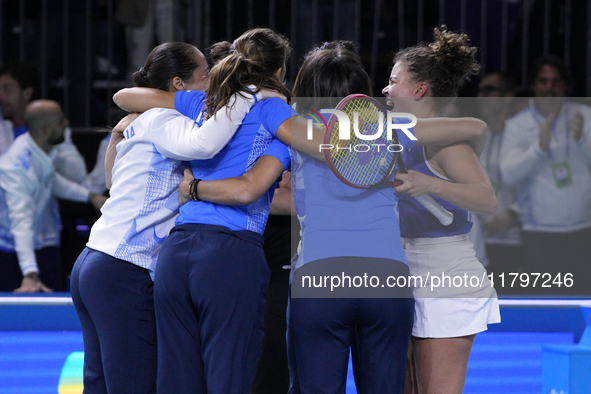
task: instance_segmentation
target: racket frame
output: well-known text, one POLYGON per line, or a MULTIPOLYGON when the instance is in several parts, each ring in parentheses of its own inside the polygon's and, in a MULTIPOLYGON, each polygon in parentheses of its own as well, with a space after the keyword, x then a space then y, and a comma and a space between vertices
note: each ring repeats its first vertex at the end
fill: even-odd
MULTIPOLYGON (((400 156, 400 152, 395 152, 393 160, 391 161, 389 169, 386 171, 386 175, 379 181, 372 184, 361 185, 348 181, 339 171, 335 165, 330 152, 332 150, 324 150, 323 153, 327 164, 331 170, 337 177, 342 182, 348 186, 359 189, 367 189, 387 183, 388 179, 394 170, 396 164, 400 156)), ((352 94, 342 99, 335 108, 337 110, 341 110, 346 107, 347 104, 356 99, 363 99, 369 101, 379 109, 384 115, 384 119, 387 119, 388 112, 383 105, 373 98, 364 94, 352 94)), ((323 145, 330 145, 331 135, 338 118, 335 114, 331 114, 323 140, 323 145)), ((398 143, 398 139, 397 134, 393 134, 393 143, 398 143)))
MULTIPOLYGON (((394 153, 393 159, 390 164, 390 168, 386 171, 386 175, 378 182, 368 185, 361 185, 355 184, 346 179, 340 172, 335 165, 329 150, 324 150, 323 153, 327 164, 333 173, 343 183, 351 187, 359 189, 366 189, 387 183, 397 163, 401 173, 408 173, 399 151, 394 153)), ((454 216, 429 195, 426 195, 415 198, 445 226, 450 225, 453 221, 454 216)), ((363 99, 369 101, 376 106, 383 113, 386 120, 388 113, 382 104, 373 98, 363 94, 353 94, 346 97, 339 102, 335 108, 337 110, 341 110, 352 101, 356 99, 363 99)), ((330 146, 331 135, 338 118, 335 114, 331 114, 324 136, 323 143, 330 146)), ((397 133, 393 133, 393 143, 399 143, 397 133)), ((402 183, 396 182, 390 182, 392 187, 400 185, 402 183)))

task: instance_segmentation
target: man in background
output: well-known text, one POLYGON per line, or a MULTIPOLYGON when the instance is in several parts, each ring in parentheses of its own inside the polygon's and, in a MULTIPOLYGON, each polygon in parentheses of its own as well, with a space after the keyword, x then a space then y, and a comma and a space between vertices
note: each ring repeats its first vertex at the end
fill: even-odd
POLYGON ((55 173, 51 156, 52 148, 65 140, 64 132, 68 122, 57 102, 46 100, 35 100, 28 105, 23 115, 24 122, 28 131, 16 138, 6 153, 0 157, 0 263, 0 291, 30 292, 62 290, 61 261, 59 250, 59 229, 53 227, 60 224, 54 218, 56 205, 55 197, 82 202, 91 202, 95 208, 99 209, 107 198, 92 193, 87 189, 55 173))
POLYGON ((527 108, 506 122, 500 157, 500 169, 503 183, 517 186, 517 198, 519 218, 522 224, 522 238, 525 256, 524 273, 541 273, 536 288, 530 282, 523 288, 532 293, 555 294, 589 294, 591 243, 591 164, 591 107, 570 101, 565 98, 572 83, 568 71, 561 59, 545 57, 538 60, 534 66, 531 79, 534 95, 527 108))
MULTIPOLYGON (((21 62, 7 65, 0 69, 0 106, 4 118, 11 121, 13 130, 12 137, 7 139, 5 143, 0 143, 0 154, 6 151, 12 142, 27 131, 24 116, 27 105, 33 100, 39 97, 37 71, 30 63, 21 62)), ((72 141, 70 128, 66 128, 64 141, 56 146, 52 153, 55 170, 73 182, 81 183, 86 179, 87 173, 84 159, 72 141)))
MULTIPOLYGON (((0 69, 0 107, 6 119, 0 125, 5 126, 0 128, 0 155, 7 150, 15 139, 27 131, 24 115, 27 104, 39 97, 39 82, 36 69, 30 64, 25 62, 21 62, 6 65, 0 69)), ((96 212, 85 204, 59 204, 55 198, 50 201, 53 213, 49 219, 54 222, 51 226, 47 225, 45 239, 55 239, 55 245, 59 247, 62 237, 63 243, 61 250, 64 276, 62 282, 66 279, 77 256, 87 240, 87 234, 78 231, 78 224, 87 223, 89 227, 96 219, 96 212)), ((87 174, 86 162, 72 141, 72 130, 66 126, 64 142, 54 146, 49 154, 51 158, 55 171, 69 180, 85 187, 98 194, 104 194, 106 190, 103 160, 97 164, 91 174, 87 174)))

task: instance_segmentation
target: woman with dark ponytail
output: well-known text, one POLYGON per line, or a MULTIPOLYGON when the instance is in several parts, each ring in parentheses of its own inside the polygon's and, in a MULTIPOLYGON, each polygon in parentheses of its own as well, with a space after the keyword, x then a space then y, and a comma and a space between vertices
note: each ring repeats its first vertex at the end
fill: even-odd
MULTIPOLYGON (((493 188, 478 158, 483 144, 479 143, 472 147, 464 142, 443 147, 426 147, 409 151, 404 159, 409 174, 397 174, 395 179, 404 183, 394 188, 400 195, 400 226, 411 275, 421 277, 423 281, 436 277, 469 278, 476 276, 482 280, 477 287, 456 287, 444 281, 442 286, 431 292, 430 283, 414 289, 415 303, 415 314, 412 332, 412 349, 406 388, 419 393, 462 393, 471 349, 476 333, 487 330, 487 324, 501 322, 496 293, 486 275, 486 271, 477 259, 468 235, 472 225, 469 211, 492 213, 496 210, 496 200, 493 188), (443 226, 412 197, 430 193, 445 208, 454 213, 454 222, 448 226, 443 226)), ((450 32, 444 27, 434 30, 434 42, 400 50, 395 56, 389 84, 382 90, 397 112, 409 112, 420 118, 432 118, 456 97, 459 88, 467 77, 478 72, 479 66, 475 58, 476 48, 470 46, 467 35, 450 32)))
MULTIPOLYGON (((178 197, 178 184, 183 176, 184 161, 213 156, 234 132, 256 98, 249 96, 234 96, 233 119, 228 119, 225 110, 199 128, 194 119, 187 118, 172 110, 156 109, 144 113, 132 122, 121 123, 113 130, 107 161, 107 182, 110 189, 110 197, 101 209, 102 215, 92 228, 87 246, 74 265, 71 278, 72 298, 81 323, 85 347, 84 376, 84 392, 89 394, 122 393, 150 394, 156 392, 157 351, 152 274, 163 241, 172 227, 180 205, 178 197)), ((192 45, 181 43, 165 43, 155 48, 148 57, 144 66, 132 76, 137 86, 147 86, 168 91, 203 90, 207 87, 207 64, 202 53, 192 45)), ((200 101, 204 101, 204 94, 200 92, 200 101)))

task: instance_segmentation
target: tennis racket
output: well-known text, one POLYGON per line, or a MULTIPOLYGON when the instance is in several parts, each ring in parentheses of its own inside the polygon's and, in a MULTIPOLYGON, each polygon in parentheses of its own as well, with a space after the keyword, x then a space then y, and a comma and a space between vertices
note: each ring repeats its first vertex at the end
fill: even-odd
MULTIPOLYGON (((453 214, 444 208, 435 200, 427 194, 419 196, 413 197, 439 220, 442 225, 447 226, 452 223, 454 218, 453 214)), ((398 163, 400 172, 404 173, 408 173, 403 162, 402 157, 398 157, 398 163)), ((395 182, 395 187, 403 183, 395 182)))
MULTIPOLYGON (((327 164, 336 177, 345 184, 354 188, 365 189, 378 186, 383 184, 392 183, 389 179, 398 161, 401 172, 407 172, 400 157, 401 146, 399 144, 397 133, 393 132, 391 141, 386 140, 386 133, 387 111, 377 100, 362 94, 354 94, 348 96, 339 102, 335 109, 340 111, 348 117, 351 126, 350 139, 340 139, 340 123, 335 113, 330 117, 324 137, 323 151, 327 164), (381 136, 375 137, 381 131, 381 136)), ((453 220, 453 214, 445 209, 429 195, 414 197, 445 226, 449 225, 453 220)))

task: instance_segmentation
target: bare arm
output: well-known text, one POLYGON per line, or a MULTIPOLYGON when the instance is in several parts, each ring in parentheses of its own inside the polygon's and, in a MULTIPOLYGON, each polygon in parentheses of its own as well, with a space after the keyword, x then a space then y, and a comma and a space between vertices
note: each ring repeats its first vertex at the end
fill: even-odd
MULTIPOLYGON (((200 181, 197 186, 197 193, 199 200, 208 201, 214 203, 232 205, 248 205, 253 203, 259 199, 273 184, 279 177, 284 170, 283 165, 277 158, 269 155, 264 155, 259 158, 251 169, 246 173, 241 176, 218 180, 204 181, 200 181)), ((189 193, 190 183, 194 178, 190 168, 186 168, 184 176, 179 187, 179 199, 183 204, 190 200, 189 193)))
MULTIPOLYGON (((430 145, 437 146, 443 146, 466 140, 478 155, 482 152, 486 139, 486 123, 476 118, 431 118, 429 119, 419 119, 414 131, 418 140, 416 146, 423 146, 430 145)), ((324 162, 324 156, 320 150, 320 146, 323 142, 324 131, 314 124, 312 137, 309 141, 307 132, 308 128, 306 119, 300 116, 295 116, 285 121, 277 130, 277 137, 285 143, 295 149, 324 162)))
POLYGON ((486 123, 479 119, 475 118, 429 118, 427 119, 419 119, 414 129, 415 135, 418 140, 415 146, 443 146, 463 141, 467 141, 479 157, 486 142, 486 123))
MULTIPOLYGON (((153 108, 162 108, 175 109, 175 100, 176 92, 171 92, 157 89, 133 87, 122 89, 113 95, 113 101, 122 109, 129 112, 144 112, 153 108)), ((286 101, 286 98, 276 91, 265 89, 261 89, 259 98, 266 99, 275 97, 280 98, 286 101)), ((253 84, 247 87, 253 91, 258 92, 253 84)))
POLYGON ((122 109, 129 112, 144 112, 153 108, 164 108, 175 109, 175 92, 170 92, 158 89, 133 87, 120 90, 113 97, 113 101, 122 109))
POLYGON ((466 210, 491 214, 496 211, 497 203, 493 188, 487 175, 478 158, 470 146, 466 143, 459 143, 435 150, 432 158, 441 168, 447 177, 451 178, 454 182, 449 182, 442 179, 426 175, 416 171, 410 170, 408 174, 396 174, 395 179, 404 182, 403 185, 395 187, 395 191, 414 197, 419 195, 428 194, 442 198, 466 210))
POLYGON ((308 134, 307 136, 308 126, 307 119, 301 116, 294 116, 284 121, 277 130, 277 138, 287 145, 316 159, 324 161, 324 155, 320 150, 320 146, 323 142, 324 130, 314 125, 312 135, 312 139, 308 140, 308 134))

